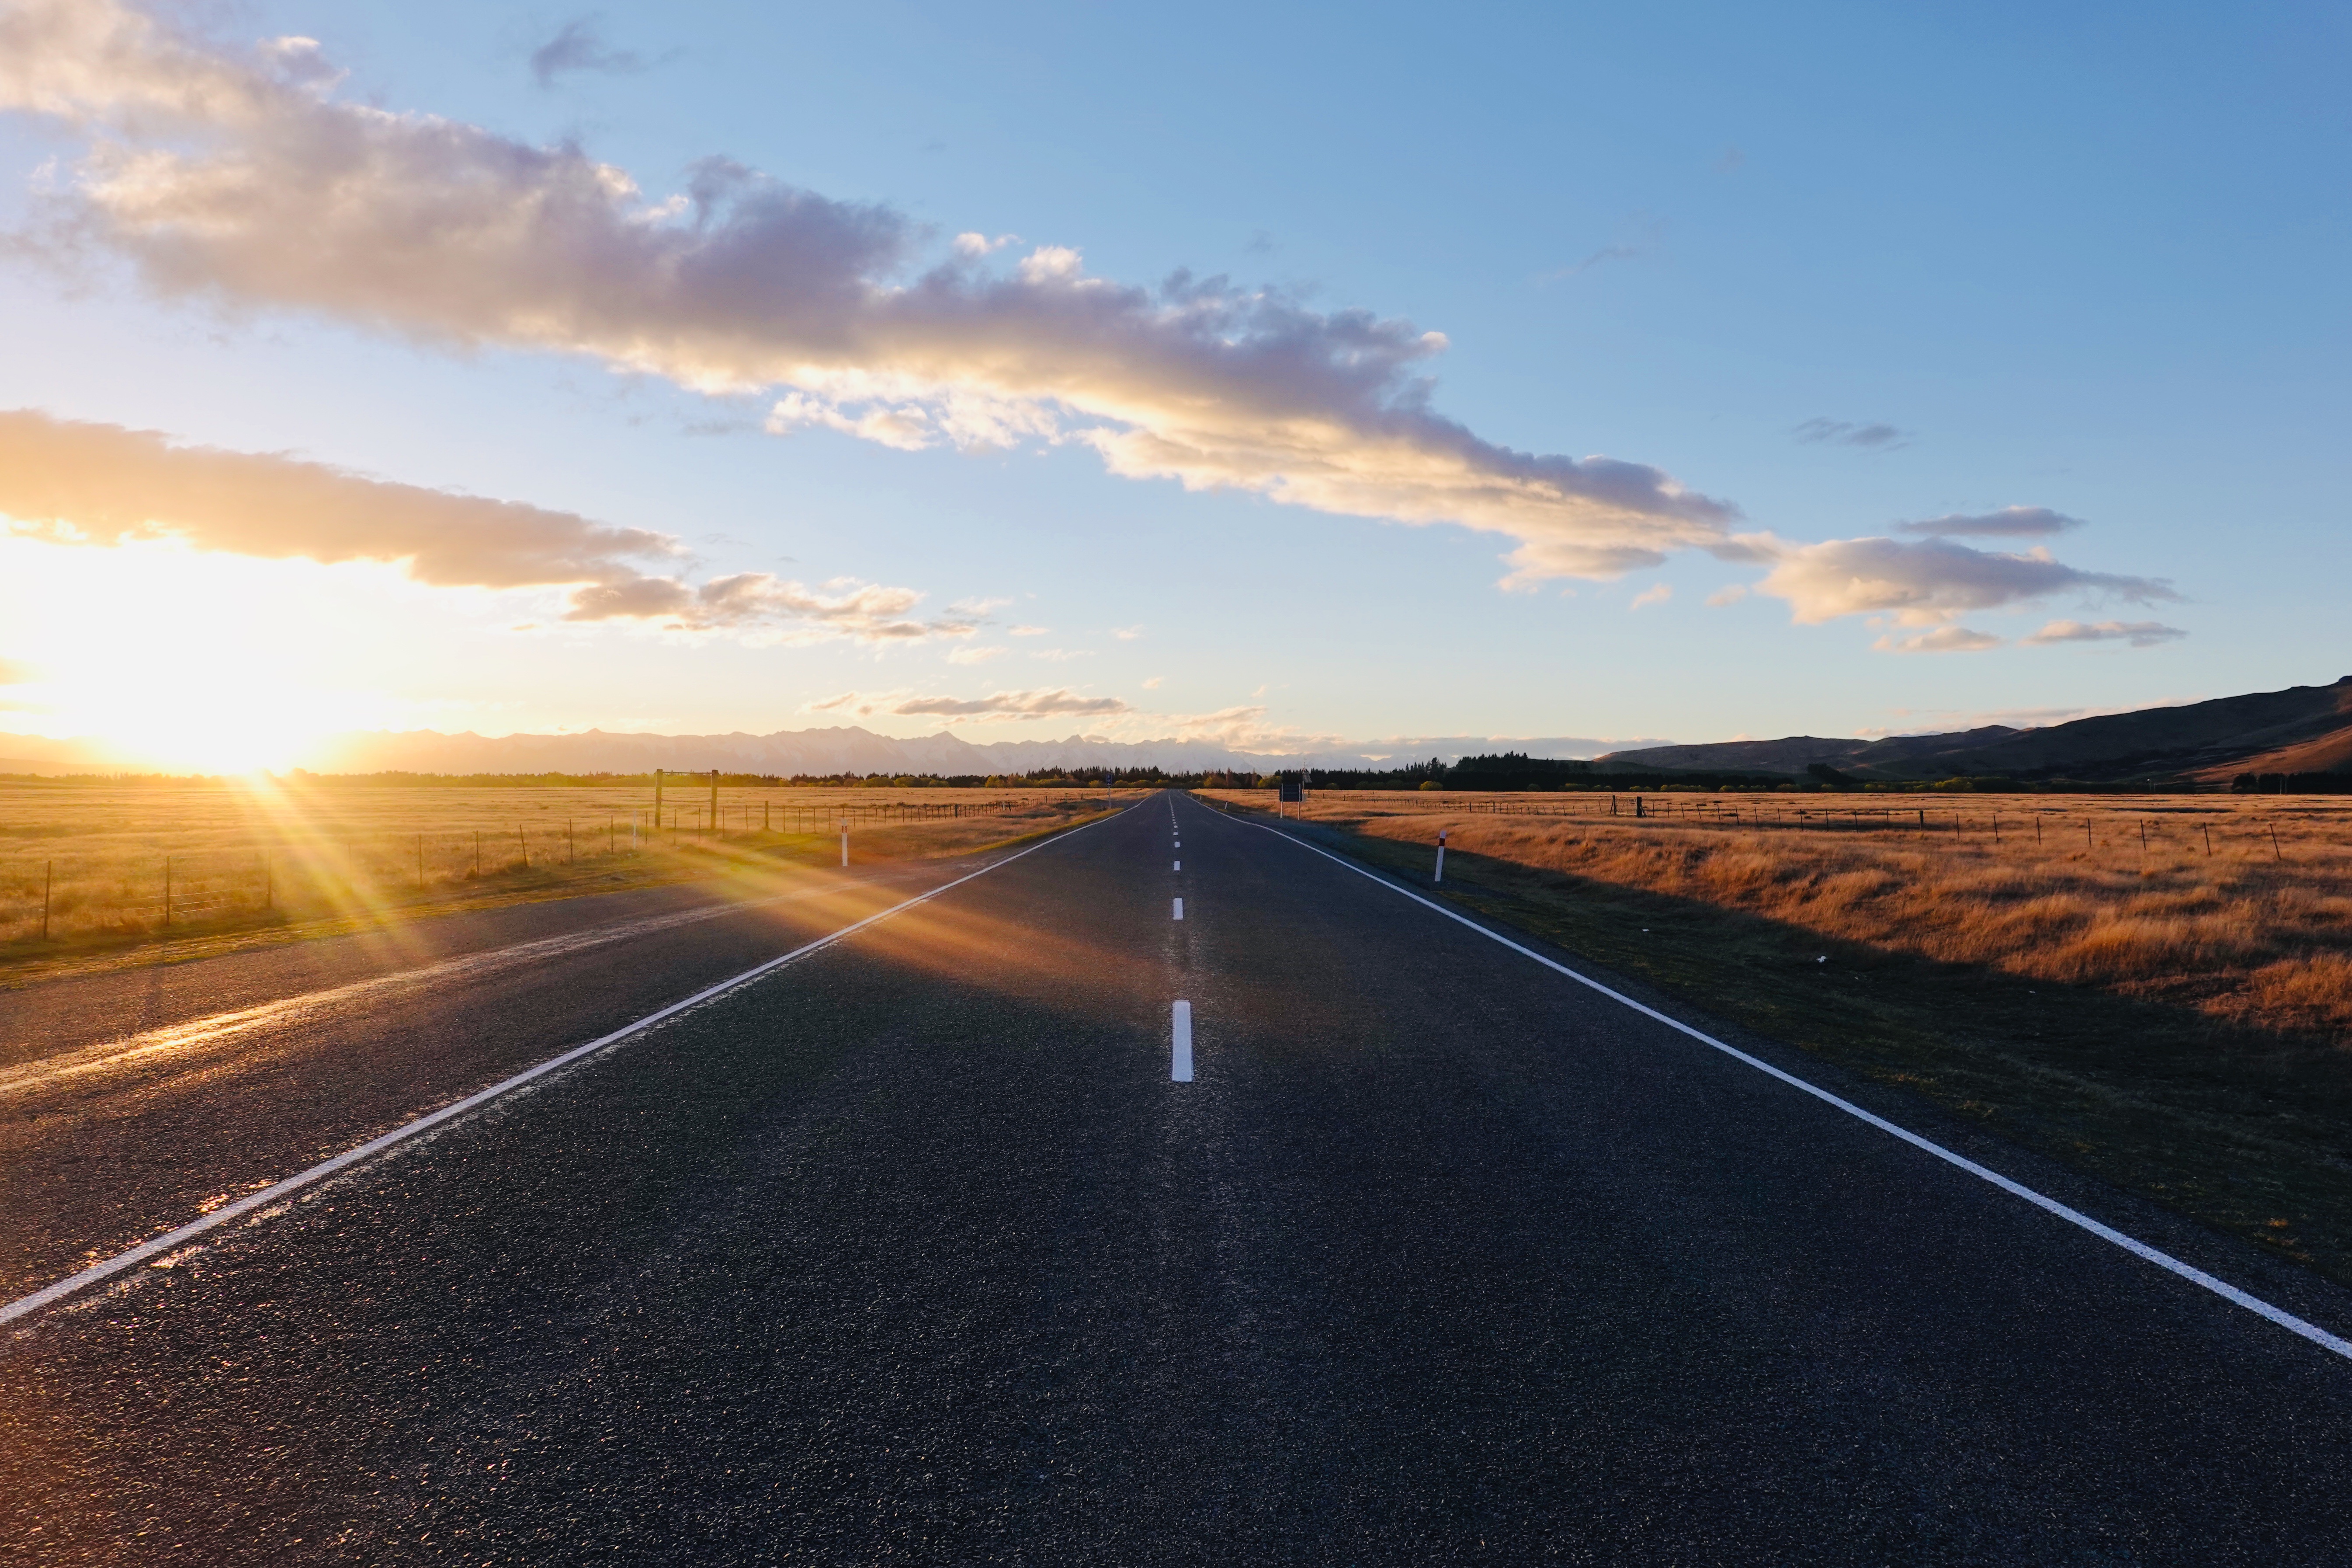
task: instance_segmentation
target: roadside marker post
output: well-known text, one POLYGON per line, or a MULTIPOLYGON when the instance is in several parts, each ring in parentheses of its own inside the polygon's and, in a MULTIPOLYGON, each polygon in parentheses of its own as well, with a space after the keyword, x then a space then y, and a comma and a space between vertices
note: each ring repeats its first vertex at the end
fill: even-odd
POLYGON ((1448 830, 1442 828, 1438 839, 1433 883, 1442 884, 1443 880, 1444 865, 1448 830))
POLYGON ((849 822, 845 817, 841 824, 841 866, 845 869, 849 864, 849 822))

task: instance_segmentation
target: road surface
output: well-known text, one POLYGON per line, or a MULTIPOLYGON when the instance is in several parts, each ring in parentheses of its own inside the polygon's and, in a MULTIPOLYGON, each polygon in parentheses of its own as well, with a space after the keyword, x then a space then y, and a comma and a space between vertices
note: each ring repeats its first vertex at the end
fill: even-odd
MULTIPOLYGON (((1079 1563, 2328 1563, 2352 1558, 2352 1360, 1264 826, 1166 795, 1030 851, 0 1331, 0 1552, 21 1561, 1079 1563), (1175 1035, 1177 1002, 1190 1014, 1190 1081, 1175 1035)), ((92 1115, 61 1078, 7 1100, 6 1256, 27 1289, 133 1240, 921 890, 834 883, 759 910, 730 910, 533 958, 338 993, 272 1022, 266 1043, 156 1052, 144 1090, 91 1068, 92 1115)), ((1758 1059, 1828 1087, 2333 1332, 2352 1325, 2345 1294, 1845 1082, 1792 1051, 1739 1039, 1758 1059)), ((18 1072, 122 1052, 103 1038, 16 1053, 18 1072)))

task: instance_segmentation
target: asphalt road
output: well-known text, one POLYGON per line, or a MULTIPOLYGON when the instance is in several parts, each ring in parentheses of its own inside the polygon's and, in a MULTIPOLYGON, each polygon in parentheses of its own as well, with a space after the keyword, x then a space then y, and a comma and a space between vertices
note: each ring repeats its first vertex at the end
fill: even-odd
MULTIPOLYGON (((0 1350, 0 1554, 25 1561, 1351 1563, 2332 1563, 2352 1558, 2352 1363, 1271 833, 1177 797, 1160 797, 991 871, 66 1304, 17 1321, 0 1350), (1171 1082, 1171 1005, 1192 1004, 1195 1079, 1171 1082)), ((304 1062, 432 1059, 411 1100, 448 1094, 457 1065, 576 1044, 632 995, 667 1002, 887 898, 872 889, 610 941, 551 981, 512 964, 466 985, 392 987, 304 1062)), ((185 1084, 125 1183, 146 1197, 108 1207, 117 1173, 93 1142, 73 1171, 11 1152, 6 1204, 47 1213, 45 1258, 167 1202, 149 1167, 205 1161, 205 1188, 286 1174, 272 1094, 311 1147, 332 1142, 299 1070, 185 1084)), ((2174 1228, 2152 1239, 2343 1332, 2347 1302, 2229 1242, 2174 1228)), ((2172 1222, 2079 1186, 2058 1194, 2140 1235, 2172 1222)))

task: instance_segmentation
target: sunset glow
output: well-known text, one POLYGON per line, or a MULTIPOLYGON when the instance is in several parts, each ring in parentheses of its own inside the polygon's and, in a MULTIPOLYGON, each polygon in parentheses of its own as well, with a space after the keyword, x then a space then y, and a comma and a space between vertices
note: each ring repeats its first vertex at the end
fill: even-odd
MULTIPOLYGON (((2341 454, 2297 444, 2343 397, 2323 344, 2343 312, 2336 241, 2271 242, 2307 207, 2290 178, 2315 91, 2288 33, 2250 28, 2195 68, 2273 76, 2273 121, 2232 120, 2090 50, 2070 67, 2105 96, 2022 94, 2030 113, 1931 123, 1890 108, 2021 68, 1998 26, 1961 47, 1895 16, 1816 44, 1734 11, 1661 53, 1645 22, 1520 18, 1507 47, 1470 26, 1412 138, 1370 98, 1219 58, 1250 108, 1187 131, 1197 171, 1139 201, 1161 126, 1196 120, 1199 102, 1123 65, 1170 47, 1123 16, 1031 40, 1084 135, 1029 123, 1030 93, 946 65, 994 43, 941 34, 921 48, 845 14, 785 41, 772 17, 641 8, 572 22, 523 69, 514 42, 545 21, 501 8, 266 5, 229 18, 120 0, 10 0, 0 11, 0 153, 16 167, 0 316, 0 710, 15 732, 164 767, 294 766, 353 731, 765 732, 843 726, 990 742, 1094 735, 1276 756, 1520 740, 1578 755, 1638 738, 1918 730, 2100 710, 2332 677, 2341 620, 2307 597, 2331 577, 2341 454), (2173 330, 2181 274, 2230 271, 2240 242, 2273 270, 2209 335, 2173 330), (1547 47, 1624 64, 1566 99, 1518 80, 1547 47), (2231 225, 2184 231, 2199 179, 2229 195, 2231 225), (909 100, 864 72, 887 58, 929 84, 909 100), (2258 383, 2207 343, 2266 343, 2258 383), (786 91, 743 62, 793 58, 786 91)), ((1359 44, 1369 81, 1402 60, 1376 29, 1359 44)))

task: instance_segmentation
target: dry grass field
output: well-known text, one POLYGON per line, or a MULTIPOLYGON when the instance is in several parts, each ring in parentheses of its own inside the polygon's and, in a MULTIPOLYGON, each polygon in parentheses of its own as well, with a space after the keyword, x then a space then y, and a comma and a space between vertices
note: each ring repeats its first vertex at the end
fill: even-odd
MULTIPOLYGON (((1763 795, 1643 795, 1640 818, 1629 795, 1612 796, 1320 792, 1303 807, 1306 816, 1402 843, 1433 846, 1445 828, 1450 847, 1524 867, 1704 902, 1882 950, 2180 1004, 2237 1024, 2352 1041, 2352 801, 2329 797, 1763 795)), ((1236 803, 1263 805, 1266 791, 1203 792, 1236 803)))
POLYGON ((947 855, 1052 829, 1103 809, 1100 791, 1018 790, 721 788, 715 822, 708 786, 678 782, 666 788, 656 829, 652 787, 429 787, 299 781, 84 782, 0 780, 0 984, 87 965, 93 960, 207 939, 284 940, 455 909, 709 877, 785 863, 824 864, 838 857, 839 822, 848 819, 855 863, 947 855))

